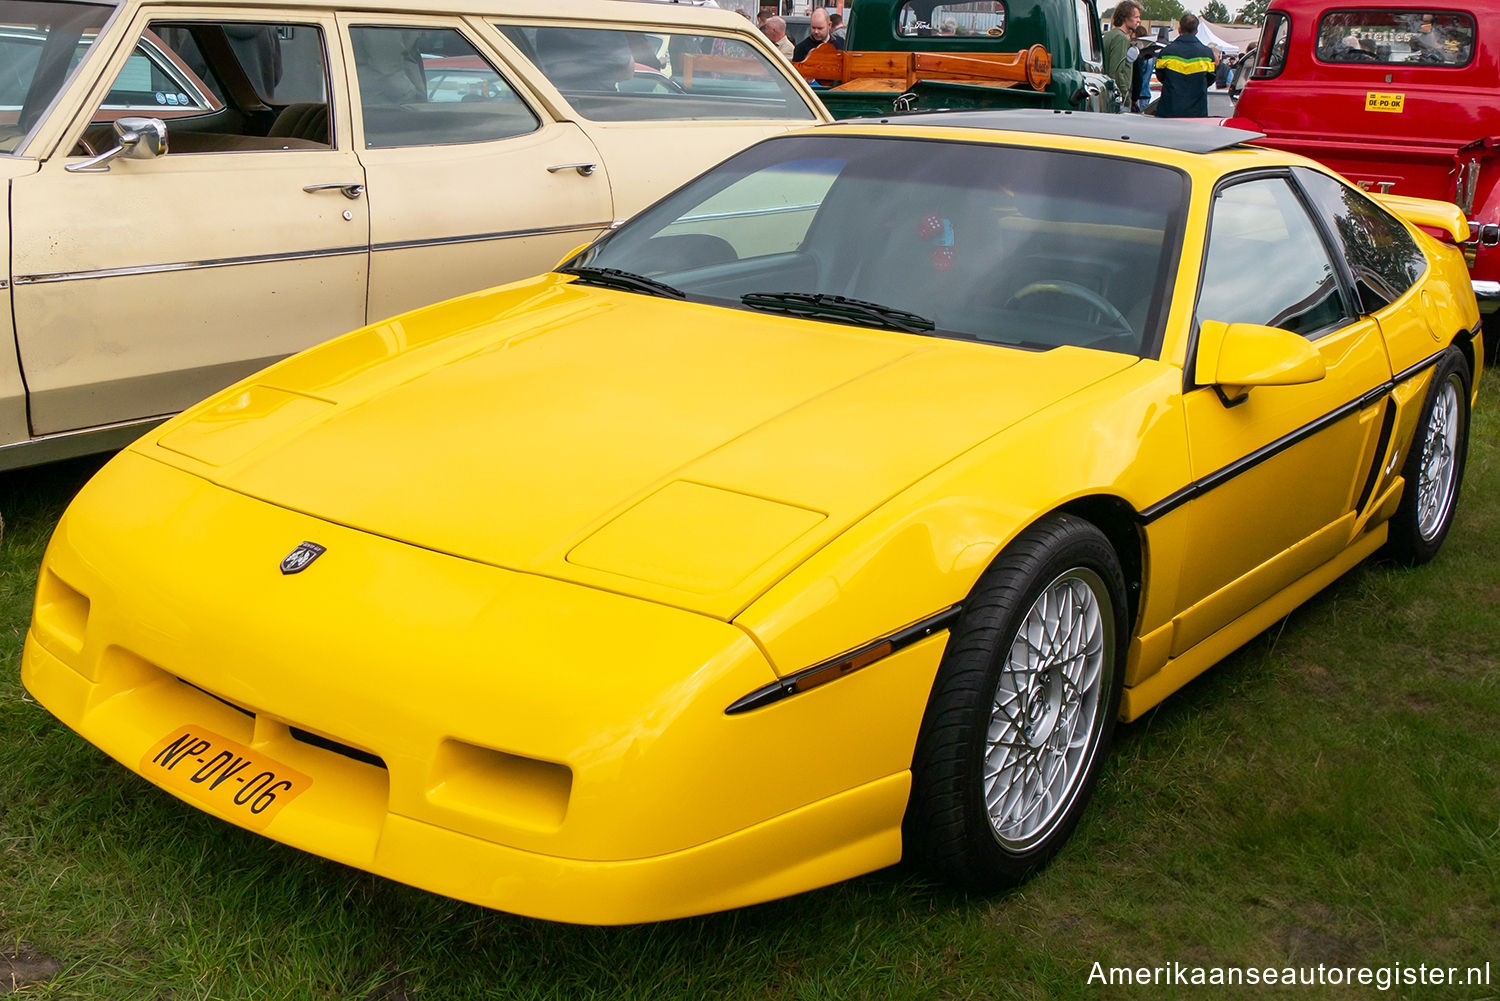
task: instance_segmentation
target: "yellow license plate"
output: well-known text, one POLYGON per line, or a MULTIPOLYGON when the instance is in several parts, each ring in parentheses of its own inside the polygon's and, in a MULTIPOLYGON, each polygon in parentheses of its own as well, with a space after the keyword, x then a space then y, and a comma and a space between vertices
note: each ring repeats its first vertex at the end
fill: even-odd
POLYGON ((253 829, 264 829, 281 809, 311 786, 313 779, 252 749, 199 726, 189 725, 167 735, 142 756, 140 771, 164 786, 200 801, 222 816, 228 816, 253 829))
POLYGON ((1367 92, 1365 110, 1370 111, 1393 113, 1403 113, 1404 107, 1404 93, 1367 92))

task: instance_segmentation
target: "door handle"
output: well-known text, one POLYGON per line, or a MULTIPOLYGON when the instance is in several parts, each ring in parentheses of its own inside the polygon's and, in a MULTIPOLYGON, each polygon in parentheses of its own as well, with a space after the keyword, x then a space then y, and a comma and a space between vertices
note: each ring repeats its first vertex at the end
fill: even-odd
POLYGON ((547 169, 549 173, 556 173, 573 168, 580 176, 590 176, 597 170, 597 164, 590 162, 574 162, 549 166, 547 169))
POLYGON ((313 193, 325 190, 339 190, 347 199, 358 200, 364 192, 364 185, 360 183, 324 183, 303 186, 303 191, 313 193))

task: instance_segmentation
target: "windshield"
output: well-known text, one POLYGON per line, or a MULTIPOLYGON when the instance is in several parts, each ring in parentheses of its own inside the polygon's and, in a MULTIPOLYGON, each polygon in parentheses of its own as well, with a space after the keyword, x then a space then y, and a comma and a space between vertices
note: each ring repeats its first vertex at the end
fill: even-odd
POLYGON ((113 8, 105 5, 24 0, 0 0, 0 154, 12 153, 69 80, 113 8))
POLYGON ((1171 280, 1189 183, 1178 171, 1142 161, 1001 145, 823 134, 773 139, 732 158, 631 221, 569 262, 574 271, 612 268, 611 287, 623 287, 619 272, 650 279, 692 299, 736 308, 1034 348, 1069 344, 1137 354, 1153 349, 1171 280))

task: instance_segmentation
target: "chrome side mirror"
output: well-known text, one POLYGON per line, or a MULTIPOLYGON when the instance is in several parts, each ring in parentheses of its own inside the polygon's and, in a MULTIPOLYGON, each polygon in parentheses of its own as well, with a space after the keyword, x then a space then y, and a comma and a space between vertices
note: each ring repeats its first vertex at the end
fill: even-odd
POLYGON ((150 160, 166 154, 168 150, 167 126, 162 119, 144 117, 123 117, 114 122, 113 127, 116 138, 116 147, 77 164, 69 164, 65 169, 71 172, 108 172, 109 162, 117 157, 150 160))

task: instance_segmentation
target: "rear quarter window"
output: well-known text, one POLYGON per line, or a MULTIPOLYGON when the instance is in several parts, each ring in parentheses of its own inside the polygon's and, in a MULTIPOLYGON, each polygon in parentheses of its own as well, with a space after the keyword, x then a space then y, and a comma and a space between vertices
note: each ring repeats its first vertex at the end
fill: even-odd
POLYGON ((1339 10, 1327 12, 1319 21, 1316 39, 1316 56, 1320 61, 1334 63, 1445 67, 1461 67, 1471 63, 1474 53, 1476 32, 1474 19, 1466 13, 1416 8, 1394 10, 1339 10))
POLYGON ((814 121, 815 115, 789 78, 783 64, 743 39, 649 28, 631 30, 562 25, 499 24, 498 29, 527 57, 583 118, 595 121, 779 120, 814 121))

